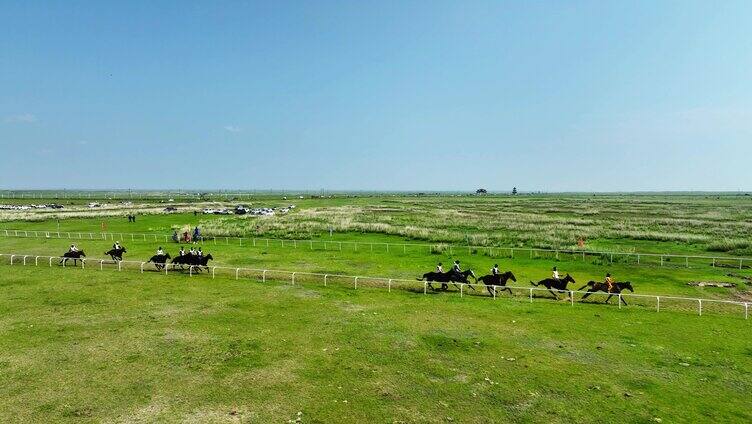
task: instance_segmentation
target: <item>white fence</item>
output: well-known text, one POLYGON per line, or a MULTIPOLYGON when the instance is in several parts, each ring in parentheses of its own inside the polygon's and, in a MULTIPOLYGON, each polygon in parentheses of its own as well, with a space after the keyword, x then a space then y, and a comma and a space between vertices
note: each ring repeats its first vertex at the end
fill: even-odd
MULTIPOLYGON (((425 281, 394 278, 321 273, 240 267, 214 266, 201 267, 195 266, 187 266, 189 277, 207 272, 215 279, 218 271, 226 276, 236 279, 245 278, 253 278, 265 283, 268 280, 289 281, 291 285, 300 284, 304 281, 319 283, 326 287, 329 283, 350 284, 356 289, 365 285, 386 288, 390 293, 393 288, 422 289, 423 294, 427 294, 431 283, 425 281)), ((748 320, 750 303, 734 301, 648 294, 621 293, 612 295, 617 299, 618 308, 626 307, 626 300, 633 302, 637 300, 649 301, 650 305, 636 302, 637 306, 654 308, 657 313, 668 306, 677 309, 677 304, 689 305, 678 309, 683 310, 693 309, 695 304, 698 315, 703 315, 703 308, 716 306, 716 311, 727 313, 741 312, 748 320)), ((499 296, 499 291, 509 290, 511 296, 515 292, 522 292, 531 304, 535 298, 534 293, 553 293, 549 289, 537 287, 503 286, 485 286, 481 283, 448 283, 457 287, 461 298, 469 293, 468 288, 480 294, 487 292, 495 299, 499 296), (475 288, 480 285, 480 290, 475 288)), ((171 267, 169 263, 163 270, 145 270, 145 266, 150 262, 128 261, 115 261, 97 258, 82 258, 78 260, 82 269, 96 268, 103 271, 105 266, 122 271, 123 269, 143 272, 156 272, 168 274, 171 267)), ((7 258, 10 265, 28 265, 52 267, 54 263, 66 268, 66 262, 63 257, 25 254, 0 254, 0 260, 7 258)), ((574 294, 586 295, 587 291, 571 290, 558 291, 553 289, 554 296, 559 297, 556 293, 567 295, 571 306, 575 305, 574 294)), ((172 266, 172 273, 186 271, 172 266)), ((608 294, 595 292, 590 294, 603 296, 608 294)))
MULTIPOLYGON (((240 246, 265 247, 279 246, 283 247, 331 250, 343 250, 343 247, 362 252, 400 252, 407 253, 407 250, 424 249, 429 253, 442 248, 451 254, 467 252, 468 254, 484 252, 489 256, 505 256, 510 258, 521 257, 552 259, 558 260, 563 256, 568 255, 573 258, 599 257, 611 263, 619 259, 630 260, 639 265, 651 260, 661 266, 671 263, 690 268, 690 259, 695 266, 699 260, 712 267, 736 268, 741 269, 750 268, 752 258, 744 257, 698 255, 687 255, 668 253, 649 253, 551 249, 516 247, 500 247, 445 244, 369 242, 285 239, 263 238, 221 237, 201 238, 201 244, 236 244, 240 246)), ((9 237, 54 238, 73 240, 103 240, 171 242, 171 236, 159 234, 114 232, 95 232, 3 229, 0 234, 9 237)))

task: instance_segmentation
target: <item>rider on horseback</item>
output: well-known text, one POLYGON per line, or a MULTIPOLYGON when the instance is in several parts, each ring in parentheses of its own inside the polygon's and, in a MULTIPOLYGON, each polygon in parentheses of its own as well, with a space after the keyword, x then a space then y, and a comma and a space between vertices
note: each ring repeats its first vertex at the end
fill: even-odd
POLYGON ((161 246, 157 249, 156 254, 157 255, 164 255, 164 251, 162 247, 161 246))
POLYGON ((436 268, 436 272, 439 273, 444 273, 443 268, 443 266, 441 262, 439 262, 436 268))
POLYGON ((200 247, 199 247, 196 253, 196 255, 197 255, 200 260, 203 256, 202 248, 200 247))
POLYGON ((113 244, 112 249, 116 250, 120 250, 121 249, 121 245, 120 247, 119 241, 117 241, 113 244))
POLYGON ((462 277, 461 273, 462 273, 459 260, 455 260, 454 262, 452 271, 455 273, 458 278, 460 278, 462 277))
POLYGON ((604 281, 607 286, 608 292, 611 293, 614 286, 614 282, 612 278, 610 273, 607 273, 604 281))
POLYGON ((491 274, 494 276, 498 276, 500 273, 499 266, 498 264, 494 264, 493 268, 491 270, 491 274))
POLYGON ((73 253, 78 252, 78 249, 75 244, 71 244, 68 252, 73 253))
POLYGON ((179 252, 179 256, 183 256, 185 255, 185 251, 183 246, 181 246, 179 252))
POLYGON ((557 282, 561 280, 560 279, 559 273, 557 269, 558 268, 554 266, 552 270, 552 279, 556 280, 557 282))

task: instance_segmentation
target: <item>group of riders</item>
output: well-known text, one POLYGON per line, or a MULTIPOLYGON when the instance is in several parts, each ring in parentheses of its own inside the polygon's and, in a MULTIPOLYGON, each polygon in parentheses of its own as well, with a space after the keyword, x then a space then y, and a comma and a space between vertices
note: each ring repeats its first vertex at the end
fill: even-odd
MULTIPOLYGON (((177 266, 181 266, 185 265, 192 266, 201 266, 206 267, 209 260, 214 258, 209 254, 205 255, 201 247, 197 247, 191 246, 187 252, 185 247, 181 246, 177 257, 173 259, 168 253, 166 253, 162 246, 158 246, 154 256, 152 256, 148 262, 152 262, 156 264, 157 269, 164 269, 168 259, 172 259, 172 263, 177 266)), ((69 258, 75 261, 85 256, 84 252, 77 247, 76 244, 71 244, 68 250, 63 256, 61 263, 66 262, 69 258)), ((116 240, 111 249, 104 253, 109 256, 115 261, 122 261, 123 253, 127 252, 125 248, 116 240)))
MULTIPOLYGON (((457 287, 457 283, 464 284, 474 290, 475 289, 468 279, 471 275, 477 282, 484 282, 489 293, 495 296, 497 287, 512 293, 511 289, 505 286, 508 280, 517 281, 512 271, 501 272, 497 263, 492 267, 489 274, 478 278, 471 270, 463 271, 459 260, 455 260, 450 271, 445 272, 441 261, 437 264, 435 271, 424 274, 419 280, 426 281, 427 287, 434 289, 432 282, 441 283, 441 290, 447 290, 450 282, 457 287)), ((577 291, 589 288, 583 299, 588 297, 593 293, 600 291, 606 292, 610 296, 606 299, 607 303, 613 295, 618 295, 624 289, 634 291, 630 282, 616 282, 609 272, 602 282, 590 281, 577 291)), ((567 288, 567 283, 576 283, 569 273, 562 277, 555 265, 551 272, 551 277, 540 281, 536 283, 532 281, 530 283, 535 286, 544 286, 558 299, 557 293, 567 292, 572 297, 572 291, 567 288)), ((621 303, 627 303, 619 296, 621 303)))
MULTIPOLYGON (((512 271, 501 272, 498 264, 494 264, 489 274, 478 278, 471 270, 463 271, 459 260, 455 260, 450 271, 445 272, 441 261, 437 264, 435 271, 424 274, 419 280, 426 281, 427 286, 434 290, 432 282, 441 283, 441 290, 447 290, 449 282, 458 288, 457 283, 463 284, 475 290, 468 278, 472 276, 476 283, 483 282, 490 293, 495 296, 498 287, 511 293, 511 289, 505 286, 508 280, 517 281, 512 271)), ((166 268, 168 259, 172 259, 171 264, 182 267, 185 265, 198 268, 207 267, 208 260, 214 259, 210 254, 205 255, 201 247, 191 246, 187 252, 185 247, 181 246, 177 257, 173 258, 160 246, 148 262, 153 262, 158 270, 166 268)), ((633 290, 630 282, 617 283, 608 272, 604 280, 600 282, 591 281, 578 290, 589 287, 588 293, 584 294, 583 299, 598 291, 603 291, 609 294, 607 301, 615 294, 619 294, 624 289, 633 290)), ((562 278, 556 266, 554 266, 551 273, 551 277, 537 282, 529 282, 535 286, 543 285, 558 299, 557 293, 568 292, 571 299, 572 291, 567 288, 567 283, 575 283, 574 279, 568 274, 562 278)), ((121 261, 126 250, 117 240, 112 246, 111 250, 104 253, 110 256, 116 261, 121 261)), ((69 249, 61 261, 63 263, 69 259, 77 260, 86 255, 75 244, 71 244, 69 249)), ((623 299, 619 296, 620 300, 625 303, 623 299)))

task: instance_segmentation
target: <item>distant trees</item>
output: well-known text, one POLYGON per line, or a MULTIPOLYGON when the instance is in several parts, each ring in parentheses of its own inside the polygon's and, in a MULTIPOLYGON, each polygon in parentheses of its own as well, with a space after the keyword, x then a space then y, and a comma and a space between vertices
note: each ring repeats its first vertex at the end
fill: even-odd
POLYGON ((518 191, 517 193, 517 189, 518 188, 514 187, 513 186, 512 195, 517 195, 518 191))
POLYGON ((476 194, 480 195, 485 194, 487 194, 487 190, 483 188, 480 188, 476 190, 476 194))

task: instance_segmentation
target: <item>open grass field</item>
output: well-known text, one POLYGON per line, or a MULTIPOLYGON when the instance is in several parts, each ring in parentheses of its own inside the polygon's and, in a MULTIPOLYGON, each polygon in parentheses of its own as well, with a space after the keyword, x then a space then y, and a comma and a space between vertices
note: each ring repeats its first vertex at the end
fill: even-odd
MULTIPOLYGON (((487 293, 430 292, 425 296, 420 285, 391 291, 366 282, 357 291, 348 285, 300 279, 294 287, 281 278, 270 278, 265 284, 250 276, 236 281, 230 273, 189 277, 184 274, 128 271, 120 272, 110 263, 105 270, 10 265, 6 257, 0 260, 0 373, 0 422, 288 422, 500 422, 749 422, 752 363, 751 325, 740 310, 706 309, 700 318, 694 304, 662 304, 658 314, 650 300, 630 300, 630 306, 603 305, 603 294, 573 305, 540 293, 532 303, 520 292, 493 300, 487 293)), ((744 240, 749 223, 748 198, 732 196, 611 196, 594 200, 589 215, 564 206, 587 196, 526 198, 503 197, 370 197, 296 200, 261 198, 253 203, 275 206, 295 203, 299 208, 287 216, 257 218, 203 216, 190 213, 140 215, 134 224, 117 215, 3 222, 0 228, 98 232, 104 220, 109 231, 166 235, 176 228, 200 225, 206 234, 289 237, 334 241, 326 248, 274 243, 242 246, 222 239, 204 241, 203 249, 215 257, 214 265, 412 279, 456 258, 481 276, 495 263, 515 273, 520 287, 549 276, 552 265, 576 277, 575 289, 610 272, 619 280, 631 280, 637 293, 742 301, 752 301, 745 279, 752 271, 712 267, 703 261, 684 263, 631 262, 579 255, 508 257, 502 250, 386 249, 364 243, 417 241, 461 243, 484 233, 488 245, 540 246, 536 241, 519 237, 528 229, 546 240, 586 237, 587 246, 693 254, 711 252, 713 239, 744 240), (738 284, 734 289, 689 287, 688 281, 728 281, 738 284), (631 227, 677 235, 657 240, 628 234, 631 227), (358 251, 346 244, 341 250, 336 241, 363 241, 358 251)), ((67 249, 68 239, 0 237, 0 253, 60 255, 67 249)), ((175 255, 177 244, 125 238, 126 260, 146 261, 160 244, 175 255)), ((75 240, 91 258, 102 258, 112 240, 75 240)), ((744 248, 734 248, 725 254, 743 254, 744 248)))

